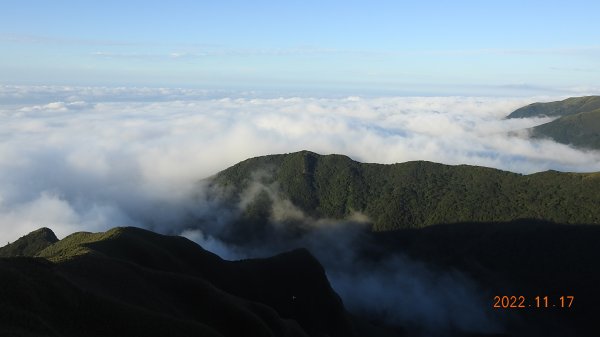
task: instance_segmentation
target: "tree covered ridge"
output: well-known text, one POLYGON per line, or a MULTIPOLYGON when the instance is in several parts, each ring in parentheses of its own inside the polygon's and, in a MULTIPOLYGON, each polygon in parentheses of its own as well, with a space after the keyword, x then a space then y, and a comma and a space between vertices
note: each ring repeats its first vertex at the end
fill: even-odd
POLYGON ((256 180, 264 184, 276 184, 282 196, 288 199, 307 214, 315 217, 344 218, 355 212, 365 213, 372 221, 375 232, 405 228, 417 228, 439 223, 507 221, 524 218, 546 220, 561 223, 580 223, 595 224, 600 223, 600 213, 596 207, 600 202, 600 173, 565 173, 550 171, 524 175, 489 168, 464 165, 453 166, 421 161, 416 161, 386 165, 382 164, 361 163, 341 155, 321 155, 307 151, 267 156, 248 159, 221 172, 212 178, 213 185, 226 188, 234 198, 256 180))

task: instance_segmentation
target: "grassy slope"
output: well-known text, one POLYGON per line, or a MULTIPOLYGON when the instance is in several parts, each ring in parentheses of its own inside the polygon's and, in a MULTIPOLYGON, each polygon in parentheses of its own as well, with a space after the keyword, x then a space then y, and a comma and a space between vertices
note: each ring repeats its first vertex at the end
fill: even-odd
POLYGON ((374 230, 379 231, 428 226, 433 224, 472 221, 484 222, 507 221, 521 218, 540 219, 563 223, 580 223, 595 224, 600 223, 600 214, 597 209, 600 199, 600 173, 562 173, 551 171, 528 175, 523 175, 487 168, 462 165, 451 166, 426 162, 411 162, 389 165, 358 163, 345 156, 335 155, 322 156, 311 152, 304 151, 283 155, 273 155, 249 159, 219 173, 214 179, 214 184, 225 187, 235 195, 247 188, 251 181, 258 180, 267 185, 275 183, 283 195, 309 214, 318 217, 343 218, 358 210, 368 215, 374 224, 374 230))
POLYGON ((562 101, 543 103, 534 103, 518 109, 511 113, 507 118, 521 118, 547 116, 551 117, 554 116, 559 117, 576 114, 581 112, 592 111, 600 108, 600 96, 586 96, 584 97, 575 97, 566 99, 562 101))
POLYGON ((578 113, 577 114, 565 116, 553 121, 533 128, 533 135, 536 137, 548 137, 558 142, 584 148, 596 149, 600 149, 600 109, 578 113))

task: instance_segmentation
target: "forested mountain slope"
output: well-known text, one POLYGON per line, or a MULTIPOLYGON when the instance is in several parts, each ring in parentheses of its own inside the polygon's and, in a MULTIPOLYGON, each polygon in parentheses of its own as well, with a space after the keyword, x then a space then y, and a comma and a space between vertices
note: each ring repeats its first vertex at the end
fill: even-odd
MULTIPOLYGON (((229 197, 228 202, 235 203, 247 188, 257 184, 275 189, 278 197, 288 199, 307 214, 316 218, 346 218, 356 211, 366 214, 372 222, 374 230, 379 231, 429 226, 433 224, 472 221, 484 222, 503 221, 525 218, 553 221, 559 223, 600 223, 598 208, 600 201, 600 173, 564 173, 553 171, 524 175, 488 168, 464 165, 452 166, 420 161, 388 165, 360 163, 341 155, 320 155, 306 151, 294 153, 259 157, 246 160, 221 172, 211 179, 213 186, 226 190, 229 197)), ((269 208, 273 197, 272 192, 257 202, 249 204, 246 209, 251 217, 261 216, 270 217, 269 208)))

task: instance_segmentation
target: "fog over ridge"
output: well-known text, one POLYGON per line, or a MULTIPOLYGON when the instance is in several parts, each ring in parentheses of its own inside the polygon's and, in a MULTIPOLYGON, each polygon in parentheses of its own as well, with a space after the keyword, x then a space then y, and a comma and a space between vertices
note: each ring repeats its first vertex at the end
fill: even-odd
POLYGON ((267 257, 296 248, 307 248, 323 266, 333 289, 340 295, 346 308, 352 312, 374 321, 395 326, 401 326, 415 336, 448 336, 457 331, 501 333, 507 317, 493 315, 488 304, 490 292, 465 274, 453 268, 442 268, 415 260, 407 256, 402 249, 387 249, 383 251, 377 247, 381 244, 370 235, 371 221, 367 215, 356 211, 343 219, 313 218, 291 203, 281 191, 277 181, 269 183, 272 172, 260 170, 252 174, 247 187, 238 194, 234 205, 219 205, 219 199, 231 196, 231 191, 215 185, 202 189, 203 195, 197 195, 198 204, 209 205, 211 210, 198 213, 193 225, 184 230, 181 234, 222 257, 233 260, 257 257, 267 257), (251 217, 238 222, 236 218, 240 217, 250 203, 261 199, 261 195, 269 199, 268 216, 259 222, 253 221, 251 217))

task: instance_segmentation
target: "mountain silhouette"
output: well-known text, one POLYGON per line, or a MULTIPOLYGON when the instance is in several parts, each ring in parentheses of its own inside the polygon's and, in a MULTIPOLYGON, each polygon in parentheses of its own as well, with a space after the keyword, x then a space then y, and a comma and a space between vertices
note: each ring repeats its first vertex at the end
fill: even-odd
MULTIPOLYGON (((298 249, 269 258, 238 261, 225 261, 183 237, 166 236, 137 228, 113 228, 105 233, 75 233, 28 257, 18 254, 0 259, 0 335, 23 336, 307 336, 388 336, 365 322, 357 324, 345 310, 340 299, 330 286, 324 270, 317 260, 306 250, 298 249)), ((36 238, 40 236, 40 230, 22 238, 37 247, 36 238)), ((33 247, 25 247, 23 251, 34 252, 33 247)))

